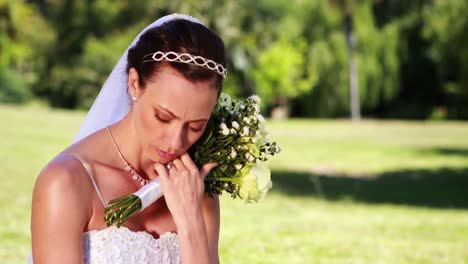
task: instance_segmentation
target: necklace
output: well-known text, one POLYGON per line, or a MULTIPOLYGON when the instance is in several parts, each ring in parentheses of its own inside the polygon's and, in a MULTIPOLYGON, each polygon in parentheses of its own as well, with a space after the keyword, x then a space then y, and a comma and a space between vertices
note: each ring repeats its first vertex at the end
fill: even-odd
POLYGON ((126 160, 122 154, 118 146, 117 145, 115 140, 108 126, 106 126, 106 129, 111 138, 116 149, 119 155, 119 156, 124 163, 125 165, 125 170, 133 175, 133 177, 132 175, 133 180, 139 180, 142 186, 150 182, 150 181, 147 180, 141 177, 132 167, 126 160))

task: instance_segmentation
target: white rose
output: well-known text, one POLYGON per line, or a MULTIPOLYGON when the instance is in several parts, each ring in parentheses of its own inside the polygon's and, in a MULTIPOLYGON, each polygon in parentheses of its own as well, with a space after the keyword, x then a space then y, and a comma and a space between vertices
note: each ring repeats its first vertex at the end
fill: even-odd
POLYGON ((240 127, 240 125, 235 121, 232 122, 232 127, 236 129, 239 129, 240 127))
POLYGON ((265 119, 264 119, 263 115, 259 114, 256 114, 256 118, 258 119, 260 124, 261 124, 265 123, 265 119))
POLYGON ((246 157, 248 161, 252 162, 255 161, 255 156, 253 155, 249 152, 245 154, 245 158, 246 157))
POLYGON ((275 152, 278 153, 281 151, 281 147, 280 147, 276 145, 275 148, 275 152))
POLYGON ((229 102, 231 101, 231 97, 226 93, 222 93, 221 95, 221 99, 224 101, 229 102))
POLYGON ((248 136, 249 134, 249 127, 245 126, 244 126, 241 133, 242 136, 248 136))
POLYGON ((220 125, 221 133, 226 136, 229 135, 229 131, 230 132, 225 123, 221 123, 220 125))
POLYGON ((261 101, 260 97, 256 95, 252 95, 251 98, 256 104, 260 104, 261 102, 261 101))
POLYGON ((230 156, 232 159, 236 158, 237 154, 237 152, 233 149, 232 148, 230 155, 230 156))
POLYGON ((240 197, 247 203, 251 203, 258 202, 263 200, 269 190, 272 186, 271 175, 271 171, 265 166, 260 164, 256 164, 253 166, 244 168, 240 173, 244 172, 242 185, 239 191, 240 197))
POLYGON ((257 104, 255 104, 254 107, 256 113, 260 112, 260 106, 257 104))

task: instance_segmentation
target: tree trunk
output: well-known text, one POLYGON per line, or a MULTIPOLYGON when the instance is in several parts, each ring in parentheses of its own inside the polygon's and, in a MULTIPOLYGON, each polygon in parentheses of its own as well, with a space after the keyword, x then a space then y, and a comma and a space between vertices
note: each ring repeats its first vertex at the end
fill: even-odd
POLYGON ((271 111, 271 118, 275 120, 282 120, 287 119, 289 115, 288 106, 288 98, 284 96, 276 96, 275 99, 275 103, 274 101, 273 107, 271 111))
POLYGON ((361 120, 360 108, 359 95, 358 72, 357 65, 355 59, 356 40, 354 36, 353 27, 353 21, 351 8, 348 0, 345 0, 342 2, 343 6, 344 20, 345 34, 348 53, 349 65, 349 83, 350 89, 351 109, 351 113, 353 122, 357 122, 361 120))

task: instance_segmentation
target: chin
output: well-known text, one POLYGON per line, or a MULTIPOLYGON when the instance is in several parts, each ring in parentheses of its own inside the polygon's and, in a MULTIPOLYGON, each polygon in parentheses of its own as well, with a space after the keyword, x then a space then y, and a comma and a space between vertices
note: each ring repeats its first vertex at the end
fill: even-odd
POLYGON ((150 161, 154 163, 163 163, 163 161, 161 159, 154 150, 155 148, 155 147, 150 145, 146 150, 144 154, 146 158, 150 161))

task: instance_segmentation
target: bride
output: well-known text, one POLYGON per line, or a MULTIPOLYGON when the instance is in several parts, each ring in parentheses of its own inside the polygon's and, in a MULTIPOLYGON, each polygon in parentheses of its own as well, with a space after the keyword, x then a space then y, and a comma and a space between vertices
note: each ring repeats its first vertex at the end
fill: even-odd
POLYGON ((174 14, 159 19, 142 31, 122 57, 107 80, 88 114, 73 144, 50 161, 40 174, 34 187, 31 224, 32 252, 29 263, 181 263, 219 263, 218 248, 220 221, 219 199, 204 193, 204 177, 216 164, 210 163, 198 169, 186 152, 202 135, 219 96, 226 73, 224 45, 219 36, 191 16, 174 14), (122 227, 107 227, 104 218, 104 209, 110 200, 133 192, 157 177, 161 177, 164 196, 145 210, 129 219, 122 227))

